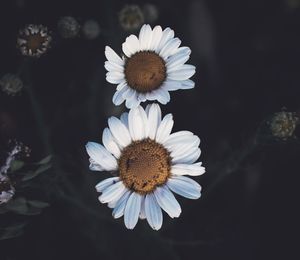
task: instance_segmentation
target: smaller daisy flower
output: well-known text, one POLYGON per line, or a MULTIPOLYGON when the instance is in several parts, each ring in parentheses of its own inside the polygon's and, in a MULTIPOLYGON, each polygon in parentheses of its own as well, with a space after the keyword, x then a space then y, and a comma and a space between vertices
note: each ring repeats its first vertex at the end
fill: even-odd
POLYGON ((120 24, 124 30, 129 31, 134 31, 138 29, 143 25, 144 21, 144 16, 142 11, 139 6, 135 5, 127 5, 120 11, 119 16, 119 20, 120 24))
POLYGON ((187 47, 179 47, 181 42, 178 38, 174 38, 174 31, 167 27, 163 32, 161 27, 157 26, 151 29, 150 25, 145 25, 141 28, 138 39, 135 35, 130 35, 123 44, 122 48, 125 55, 121 59, 108 45, 105 50, 105 54, 108 61, 105 62, 105 67, 108 72, 105 79, 112 84, 118 84, 116 91, 113 97, 113 103, 118 106, 126 100, 126 106, 129 108, 137 107, 140 103, 149 100, 156 100, 162 104, 167 104, 170 100, 169 91, 174 91, 180 89, 190 89, 194 87, 194 82, 189 79, 195 72, 195 66, 184 63, 190 58, 191 50, 187 47))
POLYGON ((43 54, 49 49, 52 38, 49 34, 48 28, 42 25, 37 25, 29 24, 31 25, 27 25, 24 29, 20 30, 19 35, 17 41, 17 46, 20 50, 22 54, 22 55, 26 56, 39 57, 43 54))
POLYGON ((96 185, 96 190, 103 194, 99 197, 100 203, 107 203, 113 210, 112 214, 115 219, 124 216, 125 227, 132 230, 140 219, 146 219, 151 227, 155 230, 159 230, 163 222, 162 208, 172 219, 178 217, 181 213, 181 207, 172 192, 180 195, 189 199, 198 199, 201 194, 201 187, 197 182, 183 175, 197 176, 205 173, 205 168, 197 161, 200 155, 200 139, 189 131, 181 131, 170 134, 174 123, 171 114, 166 115, 162 120, 159 104, 147 105, 146 111, 140 106, 122 114, 120 119, 111 116, 108 121, 109 128, 104 129, 102 139, 104 146, 90 141, 86 146, 87 152, 90 157, 90 169, 96 171, 115 171, 117 176, 106 179, 96 185))

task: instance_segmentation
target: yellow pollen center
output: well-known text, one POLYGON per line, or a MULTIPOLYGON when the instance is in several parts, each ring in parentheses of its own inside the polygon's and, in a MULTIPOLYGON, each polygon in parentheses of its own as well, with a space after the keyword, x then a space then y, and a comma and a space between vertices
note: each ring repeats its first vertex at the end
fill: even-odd
POLYGON ((145 194, 151 192, 158 186, 165 184, 170 175, 171 162, 171 158, 168 151, 161 145, 152 140, 148 139, 145 139, 140 141, 135 141, 124 149, 119 160, 119 165, 120 177, 124 184, 127 188, 132 190, 141 194, 145 194))
POLYGON ((166 68, 164 60, 157 54, 153 52, 149 51, 143 51, 135 54, 126 61, 125 68, 125 75, 128 85, 139 92, 145 93, 159 88, 166 79, 166 68))

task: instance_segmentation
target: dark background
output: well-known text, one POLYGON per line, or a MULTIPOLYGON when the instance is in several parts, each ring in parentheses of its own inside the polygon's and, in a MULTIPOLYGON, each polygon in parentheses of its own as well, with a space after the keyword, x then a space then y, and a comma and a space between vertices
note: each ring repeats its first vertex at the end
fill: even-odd
POLYGON ((25 85, 23 92, 13 98, 0 92, 0 111, 10 123, 1 129, 1 145, 11 138, 16 138, 32 148, 31 160, 38 160, 50 153, 54 155, 54 165, 41 187, 51 206, 38 216, 32 217, 22 237, 0 242, 0 260, 33 259, 193 259, 295 259, 299 240, 297 212, 299 205, 299 142, 295 139, 285 141, 273 140, 271 136, 262 138, 253 148, 253 140, 274 113, 286 107, 288 111, 300 112, 300 36, 300 2, 296 0, 269 0, 151 1, 159 9, 159 18, 156 24, 173 29, 184 45, 192 47, 192 54, 189 63, 196 65, 197 71, 193 79, 197 84, 193 90, 171 92, 171 103, 162 107, 164 113, 171 112, 175 119, 174 131, 189 130, 201 137, 201 160, 207 169, 206 174, 195 179, 203 186, 203 197, 196 201, 179 198, 183 211, 179 219, 171 219, 165 215, 162 229, 158 232, 152 230, 145 221, 140 221, 133 231, 126 230, 122 219, 113 220, 110 209, 98 202, 94 187, 97 182, 109 176, 105 173, 90 172, 84 146, 87 141, 101 142, 101 136, 109 115, 120 115, 124 107, 114 107, 111 100, 115 87, 105 81, 104 48, 107 44, 120 53, 121 45, 128 33, 123 31, 118 22, 118 13, 126 3, 145 4, 141 1, 37 1, 23 0, 23 5, 13 0, 0 2, 0 73, 19 73, 25 85), (17 31, 29 23, 44 24, 54 33, 52 47, 47 54, 39 59, 30 59, 22 57, 16 47, 17 31), (81 23, 89 19, 97 19, 103 31, 97 39, 88 41, 83 37, 67 40, 60 38, 57 32, 57 22, 59 18, 70 14, 81 23))

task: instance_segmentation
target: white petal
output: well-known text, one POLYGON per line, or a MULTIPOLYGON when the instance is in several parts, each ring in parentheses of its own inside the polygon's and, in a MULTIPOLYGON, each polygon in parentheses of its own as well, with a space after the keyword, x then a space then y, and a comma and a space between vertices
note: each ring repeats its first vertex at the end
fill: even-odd
POLYGON ((148 135, 150 139, 154 140, 157 132, 157 130, 161 122, 161 110, 158 104, 154 104, 147 106, 149 108, 148 117, 148 121, 149 131, 148 135))
POLYGON ((101 145, 97 143, 93 142, 88 142, 86 146, 86 148, 87 152, 92 159, 104 169, 107 171, 109 171, 116 170, 118 166, 117 167, 117 162, 115 158, 101 145))
POLYGON ((172 142, 173 143, 169 145, 165 145, 165 146, 171 153, 171 157, 176 158, 176 157, 184 155, 188 153, 191 149, 195 149, 199 147, 200 141, 199 137, 193 135, 191 136, 187 136, 186 138, 182 138, 180 141, 172 142))
POLYGON ((118 201, 115 206, 113 211, 112 214, 115 219, 119 218, 123 216, 124 212, 128 199, 131 194, 131 191, 129 190, 127 190, 124 194, 118 201))
POLYGON ((201 188, 200 184, 189 177, 183 176, 172 176, 173 179, 179 179, 179 180, 187 182, 193 185, 199 189, 200 191, 201 189, 201 188))
POLYGON ((145 196, 143 196, 141 204, 141 208, 139 218, 142 219, 146 219, 145 206, 145 196))
POLYGON ((161 227, 163 222, 163 218, 162 211, 156 200, 155 195, 152 193, 150 193, 146 195, 145 202, 145 211, 148 223, 154 230, 159 230, 161 227))
POLYGON ((124 73, 119 72, 115 71, 113 72, 107 72, 106 75, 106 80, 111 83, 114 84, 119 84, 123 82, 124 80, 124 73))
POLYGON ((128 199, 125 209, 124 214, 124 218, 125 226, 129 229, 133 229, 136 225, 137 224, 140 212, 142 199, 143 196, 137 193, 133 192, 128 199))
POLYGON ((181 40, 179 38, 175 38, 170 40, 169 40, 162 49, 159 54, 160 56, 166 60, 167 58, 176 52, 181 43, 181 40))
POLYGON ((99 196, 99 201, 102 203, 107 203, 118 198, 123 195, 126 191, 127 190, 122 181, 120 181, 110 186, 104 190, 101 196, 99 196))
POLYGON ((143 50, 143 48, 145 40, 144 41, 147 26, 145 23, 141 28, 139 34, 139 38, 138 36, 140 43, 140 49, 143 50))
POLYGON ((153 29, 152 35, 152 39, 149 49, 155 51, 157 48, 161 40, 162 34, 162 30, 161 26, 155 26, 153 29))
POLYGON ((144 110, 141 106, 136 107, 138 108, 134 108, 130 110, 128 117, 129 127, 129 131, 133 141, 141 140, 147 137, 148 131, 148 121, 147 116, 144 110))
POLYGON ((124 65, 124 61, 115 53, 113 49, 112 49, 108 46, 106 46, 105 49, 105 55, 107 59, 108 60, 113 63, 115 63, 122 66, 124 65))
POLYGON ((120 146, 125 147, 131 143, 131 138, 129 132, 127 128, 120 120, 115 117, 112 117, 108 119, 108 124, 111 132, 114 138, 120 146))
POLYGON ((182 88, 182 83, 179 81, 170 80, 166 80, 163 84, 161 88, 166 90, 167 91, 174 91, 182 88))
POLYGON ((166 185, 165 186, 159 187, 156 188, 154 192, 156 199, 159 205, 171 218, 178 217, 181 213, 181 208, 178 202, 172 193, 166 185))
POLYGON ((184 175, 197 176, 201 175, 205 173, 205 168, 203 167, 201 162, 193 164, 177 164, 173 165, 171 169, 171 173, 175 175, 184 175))
POLYGON ((129 130, 128 119, 128 112, 124 112, 121 116, 120 118, 121 122, 125 125, 128 130, 129 130))
POLYGON ((145 111, 148 117, 149 117, 149 112, 150 108, 152 105, 153 104, 148 104, 145 109, 145 111))
POLYGON ((125 189, 124 192, 121 193, 113 199, 112 200, 108 202, 107 206, 110 208, 115 208, 115 207, 117 203, 124 195, 128 190, 129 189, 125 189))
POLYGON ((140 102, 137 97, 138 94, 137 93, 134 89, 132 93, 132 96, 130 98, 126 98, 126 102, 125 104, 128 109, 130 109, 135 108, 139 106, 140 102))
POLYGON ((119 84, 118 85, 116 89, 117 91, 121 91, 123 89, 127 87, 128 89, 127 83, 128 82, 124 81, 119 84))
POLYGON ((158 89, 154 91, 157 93, 157 101, 161 103, 162 104, 167 104, 170 100, 170 96, 169 92, 165 89, 161 88, 158 89))
POLYGON ((126 90, 123 94, 123 98, 125 99, 129 99, 133 96, 136 91, 130 87, 126 88, 126 90))
POLYGON ((180 69, 183 64, 188 60, 190 56, 184 53, 178 53, 176 54, 171 56, 168 60, 166 64, 167 68, 167 73, 169 73, 175 70, 176 70, 180 69))
POLYGON ((147 100, 146 96, 147 95, 143 93, 139 93, 137 96, 137 98, 139 101, 140 102, 145 102, 147 100))
POLYGON ((176 158, 172 158, 172 163, 175 164, 191 164, 198 160, 198 159, 200 156, 201 152, 200 148, 196 148, 198 149, 193 149, 186 154, 187 155, 180 156, 176 158))
POLYGON ((159 94, 156 90, 151 92, 146 93, 146 96, 147 100, 154 101, 152 100, 157 100, 157 98, 159 94))
POLYGON ((113 207, 114 209, 116 205, 120 198, 118 196, 117 198, 109 202, 108 202, 107 206, 112 209, 113 207))
POLYGON ((184 197, 191 199, 196 199, 200 198, 201 195, 200 190, 201 192, 201 188, 199 184, 193 180, 183 176, 180 176, 176 177, 172 177, 168 179, 167 185, 172 191, 184 197), (182 178, 190 179, 188 181, 182 178))
POLYGON ((90 163, 89 168, 90 170, 95 171, 105 171, 105 169, 91 158, 89 158, 90 163))
POLYGON ((140 51, 140 44, 138 38, 134 35, 130 35, 130 36, 126 38, 126 40, 122 45, 122 47, 123 51, 127 57, 130 57, 137 52, 140 51))
POLYGON ((190 89, 194 88, 195 84, 195 82, 191 80, 188 79, 188 80, 181 81, 181 89, 190 89))
POLYGON ((107 128, 105 128, 103 132, 102 139, 102 141, 106 149, 111 153, 117 158, 119 158, 121 153, 121 152, 111 133, 111 131, 107 128))
POLYGON ((116 106, 118 106, 123 103, 125 99, 123 98, 123 94, 126 90, 126 88, 121 89, 123 90, 117 91, 115 92, 113 96, 112 101, 116 106))
POLYGON ((167 28, 163 31, 162 36, 157 48, 156 53, 159 53, 168 41, 174 37, 174 31, 172 29, 168 28, 167 28))
POLYGON ((174 123, 172 114, 167 114, 163 119, 158 128, 155 140, 160 143, 164 143, 164 142, 169 136, 172 130, 172 128, 174 123))
POLYGON ((184 53, 188 55, 192 54, 191 53, 191 49, 189 47, 183 46, 181 48, 180 46, 174 54, 175 55, 184 53))
POLYGON ((147 25, 143 25, 140 31, 139 37, 140 45, 140 49, 143 50, 147 50, 148 48, 148 44, 151 43, 152 35, 152 31, 150 25, 146 24, 147 25))
POLYGON ((185 140, 188 136, 193 136, 193 133, 189 131, 177 131, 179 132, 172 133, 169 137, 164 143, 164 145, 169 146, 167 145, 171 145, 175 142, 177 142, 181 140, 185 140))
POLYGON ((107 188, 112 185, 118 182, 119 182, 120 178, 118 177, 110 177, 112 178, 108 178, 98 183, 95 187, 97 191, 98 192, 102 192, 107 188))
POLYGON ((168 78, 174 80, 186 80, 188 79, 195 74, 195 66, 187 64, 183 64, 179 69, 172 71, 169 73, 168 74, 168 78))
POLYGON ((120 65, 109 61, 105 61, 105 65, 104 66, 107 71, 116 71, 122 73, 124 72, 124 67, 120 65))

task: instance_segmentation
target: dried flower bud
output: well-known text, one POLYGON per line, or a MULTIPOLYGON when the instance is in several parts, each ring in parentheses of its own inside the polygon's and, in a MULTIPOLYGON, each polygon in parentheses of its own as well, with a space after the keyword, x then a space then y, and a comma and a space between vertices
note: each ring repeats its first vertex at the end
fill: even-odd
POLYGON ((46 27, 42 25, 35 25, 31 24, 29 25, 28 25, 23 29, 19 31, 19 35, 17 41, 17 46, 20 50, 22 54, 22 55, 27 56, 35 57, 39 57, 45 53, 46 53, 50 46, 50 43, 52 39, 47 28, 48 27, 46 27))

